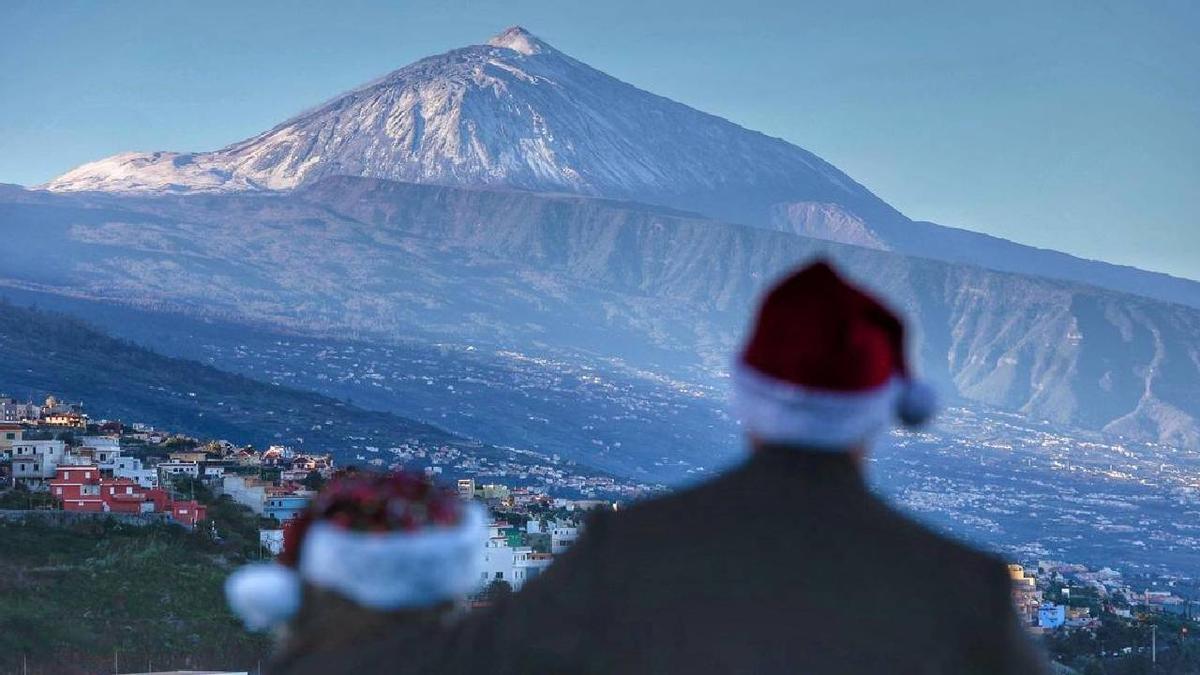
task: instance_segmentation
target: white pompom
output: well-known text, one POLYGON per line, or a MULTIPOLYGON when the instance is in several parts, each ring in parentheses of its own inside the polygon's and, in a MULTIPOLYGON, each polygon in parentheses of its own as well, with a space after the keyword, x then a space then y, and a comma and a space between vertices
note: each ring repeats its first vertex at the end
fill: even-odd
POLYGON ((928 422, 935 415, 937 408, 937 395, 933 388, 925 382, 910 379, 906 384, 897 404, 897 415, 902 423, 908 427, 919 427, 928 422))
POLYGON ((225 590, 227 601, 233 611, 251 631, 267 630, 286 622, 298 611, 301 599, 301 587, 299 577, 295 571, 277 563, 246 565, 233 572, 226 581, 225 590))

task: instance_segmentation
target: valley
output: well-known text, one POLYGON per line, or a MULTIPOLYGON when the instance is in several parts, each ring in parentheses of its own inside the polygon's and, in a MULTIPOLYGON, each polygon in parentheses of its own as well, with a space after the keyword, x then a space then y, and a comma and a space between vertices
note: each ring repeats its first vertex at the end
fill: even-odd
POLYGON ((1061 424, 1189 447, 1200 444, 1200 310, 1045 278, 1008 274, 698 218, 635 204, 507 191, 466 190, 343 177, 323 181, 290 195, 200 195, 152 198, 103 195, 61 196, 27 192, 0 204, 0 229, 21 255, 6 266, 5 285, 320 337, 334 337, 386 345, 409 341, 461 344, 497 351, 616 362, 692 385, 720 388, 758 293, 776 276, 817 255, 834 259, 855 279, 879 292, 910 319, 921 369, 945 395, 1061 424))

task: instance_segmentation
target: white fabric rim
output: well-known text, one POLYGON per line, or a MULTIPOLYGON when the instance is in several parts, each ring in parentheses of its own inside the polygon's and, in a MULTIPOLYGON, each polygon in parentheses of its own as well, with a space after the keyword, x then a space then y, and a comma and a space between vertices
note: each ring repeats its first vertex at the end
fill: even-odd
POLYGON ((840 392, 807 388, 766 375, 744 363, 738 362, 732 370, 733 407, 746 432, 766 442, 789 444, 832 451, 848 450, 861 443, 866 442, 890 428, 905 386, 905 379, 895 376, 876 388, 860 392, 840 392))
POLYGON ((455 527, 433 527, 416 532, 369 533, 348 531, 326 522, 315 522, 305 534, 299 557, 299 571, 302 578, 315 586, 336 592, 364 606, 383 610, 434 605, 470 592, 478 586, 482 572, 488 532, 482 507, 475 503, 464 504, 463 522, 455 527))
POLYGON ((300 579, 294 570, 274 562, 245 565, 234 571, 225 581, 225 590, 227 601, 233 611, 252 632, 272 628, 287 621, 298 611, 301 601, 300 579))

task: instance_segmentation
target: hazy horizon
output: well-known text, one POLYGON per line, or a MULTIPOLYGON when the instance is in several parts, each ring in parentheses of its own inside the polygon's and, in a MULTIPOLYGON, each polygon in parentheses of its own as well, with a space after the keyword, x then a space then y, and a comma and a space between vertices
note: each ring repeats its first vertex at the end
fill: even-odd
POLYGON ((520 2, 499 9, 467 3, 435 7, 351 1, 323 9, 295 9, 285 4, 194 8, 121 3, 99 6, 69 3, 47 7, 17 2, 0 7, 0 97, 22 103, 0 110, 0 181, 33 186, 88 161, 128 150, 208 151, 256 134, 321 101, 425 56, 480 42, 509 25, 520 24, 566 53, 631 84, 812 150, 910 216, 1086 257, 1197 279, 1191 254, 1200 247, 1194 215, 1200 207, 1200 109, 1199 46, 1186 38, 1200 11, 1183 3, 1164 3, 1152 14, 1138 7, 1024 4, 997 10, 984 19, 950 3, 928 5, 917 13, 864 2, 848 8, 779 6, 749 9, 713 4, 704 12, 618 3, 603 7, 520 2))

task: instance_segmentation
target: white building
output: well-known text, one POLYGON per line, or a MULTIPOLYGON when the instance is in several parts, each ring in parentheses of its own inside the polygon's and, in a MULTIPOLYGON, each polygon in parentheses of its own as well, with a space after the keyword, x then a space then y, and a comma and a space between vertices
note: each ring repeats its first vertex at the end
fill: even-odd
POLYGON ((113 462, 112 475, 118 478, 126 478, 134 481, 143 488, 152 489, 159 487, 159 479, 157 470, 153 468, 144 468, 142 461, 136 457, 117 456, 113 462))
POLYGON ((256 478, 249 478, 237 475, 226 475, 222 477, 221 492, 230 496, 234 501, 247 507, 260 516, 265 513, 266 489, 266 484, 256 478))
POLYGON ((577 499, 555 498, 552 502, 553 508, 561 508, 570 512, 575 511, 589 511, 594 509, 601 508, 608 510, 616 510, 616 504, 607 500, 587 499, 577 499))
POLYGON ((507 526, 502 523, 490 523, 489 528, 489 537, 485 545, 484 570, 481 574, 480 587, 482 588, 495 581, 505 581, 515 590, 520 588, 525 582, 541 573, 552 561, 552 556, 534 552, 530 547, 524 546, 514 547, 510 546, 507 538, 501 531, 507 526))
POLYGON ((485 551, 483 569, 481 576, 481 587, 498 580, 506 581, 512 584, 513 580, 514 558, 513 549, 509 546, 507 538, 501 531, 503 524, 494 522, 489 524, 489 537, 485 544, 485 551))
POLYGON ((119 438, 115 436, 103 435, 99 436, 81 436, 78 443, 83 447, 89 447, 97 449, 119 449, 119 438))
POLYGON ((46 481, 54 477, 57 468, 67 457, 65 442, 58 440, 22 440, 11 445, 13 477, 15 481, 32 488, 42 487, 46 481))
POLYGON ((0 422, 18 422, 25 420, 37 419, 40 413, 40 408, 31 402, 21 403, 10 397, 6 397, 0 396, 0 422))
POLYGON ((303 469, 288 469, 280 472, 280 481, 285 482, 303 482, 307 477, 310 471, 303 469))
POLYGON ((195 462, 169 461, 161 462, 156 466, 161 480, 167 478, 173 478, 179 476, 185 476, 195 478, 199 477, 200 473, 200 468, 199 463, 195 462))
POLYGON ((262 453, 261 460, 263 464, 272 465, 288 462, 295 457, 295 452, 290 446, 272 445, 262 453))
POLYGON ((475 482, 473 478, 465 478, 457 480, 457 491, 460 498, 466 500, 470 500, 474 498, 475 494, 475 482))
POLYGON ((556 521, 549 527, 551 538, 551 553, 554 555, 559 555, 563 553, 573 544, 579 535, 579 527, 571 523, 560 522, 556 521))
POLYGON ((91 449, 94 462, 103 471, 112 471, 115 467, 115 460, 122 455, 118 437, 108 436, 82 436, 80 440, 80 447, 86 449, 91 449))
POLYGON ((514 589, 520 588, 524 583, 542 573, 553 561, 553 555, 534 552, 530 547, 519 547, 513 549, 514 554, 513 569, 513 577, 511 583, 514 589))

